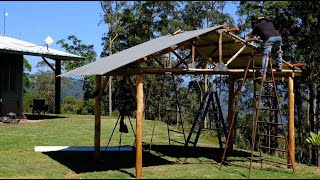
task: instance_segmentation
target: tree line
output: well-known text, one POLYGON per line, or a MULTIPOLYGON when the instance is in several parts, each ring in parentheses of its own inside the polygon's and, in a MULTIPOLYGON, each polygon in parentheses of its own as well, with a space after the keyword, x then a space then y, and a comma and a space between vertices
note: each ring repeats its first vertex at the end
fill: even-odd
MULTIPOLYGON (((319 62, 317 61, 319 57, 320 1, 234 1, 230 2, 224 1, 100 1, 103 12, 100 23, 106 24, 107 28, 101 39, 103 50, 99 57, 102 58, 113 54, 160 36, 165 35, 178 28, 186 31, 225 24, 229 27, 239 27, 238 37, 247 38, 252 30, 251 21, 260 16, 268 17, 274 24, 282 35, 283 43, 282 50, 284 51, 283 58, 292 64, 304 62, 305 66, 301 68, 303 76, 294 78, 295 108, 295 116, 296 160, 301 163, 320 166, 320 150, 306 141, 311 131, 315 133, 320 130, 320 123, 319 62), (237 12, 238 18, 237 23, 225 9, 227 3, 233 3, 237 5, 237 12)), ((102 115, 112 115, 116 116, 120 113, 124 112, 134 116, 135 106, 135 101, 127 85, 125 77, 112 77, 106 94, 103 98, 102 109, 102 115)), ((190 76, 177 76, 180 100, 184 110, 184 123, 189 124, 193 121, 194 115, 201 101, 201 97, 205 90, 204 76, 188 75, 190 76)), ((54 73, 40 69, 34 76, 25 75, 24 80, 25 88, 24 103, 28 105, 33 97, 41 96, 46 99, 50 106, 54 107, 53 87, 54 73)), ((94 87, 94 76, 86 76, 78 79, 82 84, 83 95, 81 99, 70 96, 63 98, 61 113, 94 114, 94 101, 93 97, 94 87)), ((162 75, 147 75, 144 80, 145 88, 145 118, 150 120, 159 119, 163 114, 159 104, 164 104, 162 89, 162 75)), ((81 40, 71 34, 65 39, 61 39, 57 43, 68 52, 80 55, 87 59, 83 61, 65 61, 61 63, 65 72, 97 60, 97 54, 94 50, 94 46, 83 44, 81 40)), ((250 147, 251 140, 252 114, 253 106, 244 102, 240 104, 240 112, 237 117, 235 145, 244 149, 250 147)), ((219 91, 221 104, 227 104, 226 93, 228 76, 211 76, 208 80, 209 89, 219 91)), ((249 85, 242 93, 241 101, 253 101, 249 96, 252 91, 249 85)), ((287 86, 286 82, 279 82, 281 86, 282 102, 286 102, 288 98, 286 92, 287 86)), ((62 78, 62 87, 71 82, 66 78, 62 78)), ((31 71, 31 67, 25 59, 25 71, 31 71)), ((45 66, 39 62, 38 67, 45 66)), ((24 105, 26 112, 28 107, 24 105)), ((284 103, 283 109, 287 108, 284 103)))

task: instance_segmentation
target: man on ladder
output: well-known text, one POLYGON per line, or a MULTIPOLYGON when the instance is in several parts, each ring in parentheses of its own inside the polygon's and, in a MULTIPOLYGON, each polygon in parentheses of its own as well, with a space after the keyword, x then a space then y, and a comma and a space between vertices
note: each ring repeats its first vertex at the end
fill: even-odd
MULTIPOLYGON (((284 122, 283 122, 281 109, 279 103, 278 95, 273 72, 272 73, 271 52, 273 46, 277 54, 276 55, 277 71, 282 71, 282 49, 281 51, 282 39, 281 34, 276 30, 274 26, 267 18, 263 17, 259 17, 258 19, 252 22, 252 28, 253 30, 249 38, 254 38, 255 36, 259 36, 263 42, 262 45, 263 53, 262 64, 262 68, 260 69, 261 81, 259 93, 257 95, 256 112, 254 122, 254 128, 252 136, 253 137, 252 142, 251 159, 250 161, 249 178, 251 173, 252 165, 253 154, 256 134, 258 134, 258 144, 260 152, 261 168, 262 166, 262 162, 265 158, 262 157, 261 153, 262 149, 269 149, 269 154, 271 149, 278 151, 277 140, 283 138, 285 142, 286 149, 283 150, 279 149, 279 151, 284 151, 282 152, 287 153, 288 149, 288 141, 287 137, 284 132, 284 136, 279 136, 277 131, 280 129, 285 130, 284 122), (259 120, 259 114, 260 110, 268 110, 270 114, 269 120, 259 120), (270 61, 271 77, 273 81, 263 82, 266 78, 266 73, 269 61, 270 61), (259 126, 265 126, 261 128, 268 131, 267 133, 263 132, 259 134, 259 126), (263 103, 266 99, 270 99, 269 100, 267 108, 263 103), (267 86, 263 93, 264 83, 269 84, 269 91, 267 86), (261 144, 264 138, 270 138, 266 140, 265 144, 261 144), (275 147, 270 143, 273 141, 275 142, 275 147), (277 121, 279 116, 280 122, 277 121), (275 99, 270 100, 271 97, 275 99), (275 139, 270 140, 271 137, 275 139), (263 101, 262 98, 264 98, 265 100, 263 101)), ((288 165, 292 168, 293 172, 296 171, 292 165, 293 162, 289 161, 288 165)), ((288 159, 290 159, 290 154, 288 154, 288 159)))
POLYGON ((254 38, 255 36, 259 36, 263 43, 262 45, 263 51, 262 67, 260 71, 261 73, 261 77, 266 75, 265 69, 269 66, 268 65, 269 57, 273 46, 275 48, 277 57, 276 56, 277 64, 277 71, 282 71, 282 49, 281 51, 282 39, 281 34, 275 28, 272 22, 270 22, 267 18, 263 17, 260 17, 255 20, 253 19, 251 24, 253 30, 249 38, 250 39, 254 38))
MULTIPOLYGON (((262 149, 272 149, 276 151, 281 151, 287 153, 288 150, 283 150, 278 149, 277 144, 277 140, 280 138, 285 140, 285 145, 287 149, 288 149, 288 142, 287 137, 283 131, 283 137, 278 135, 279 126, 281 125, 282 130, 285 131, 285 127, 283 122, 281 109, 279 103, 278 95, 273 70, 272 72, 271 53, 272 47, 274 47, 276 51, 277 66, 276 71, 282 71, 282 54, 281 47, 282 41, 281 34, 277 31, 272 23, 264 17, 259 17, 258 19, 252 22, 252 26, 253 30, 250 36, 247 40, 247 42, 257 40, 253 37, 258 36, 262 39, 263 43, 262 45, 263 51, 262 67, 260 70, 260 77, 255 79, 255 71, 253 71, 253 78, 254 82, 260 82, 260 86, 258 95, 254 90, 254 96, 256 100, 255 107, 255 114, 253 123, 251 153, 249 172, 249 179, 251 173, 254 149, 256 139, 256 135, 258 135, 258 148, 260 152, 261 168, 262 166, 262 160, 268 160, 262 156, 262 149), (266 77, 266 73, 269 61, 270 61, 271 77, 271 81, 265 81, 266 77), (268 117, 263 120, 259 119, 259 114, 260 110, 267 111, 268 117), (259 123, 262 128, 266 126, 267 133, 263 132, 259 134, 259 123), (268 146, 262 145, 261 140, 264 140, 265 136, 267 139, 268 146), (275 143, 271 143, 271 136, 275 143), (278 117, 281 120, 278 123, 278 117), (256 80, 262 80, 260 81, 255 81, 256 80)), ((249 61, 245 71, 244 77, 236 93, 240 93, 242 87, 246 80, 247 74, 252 58, 249 61)), ((286 165, 291 167, 294 173, 293 162, 289 162, 291 161, 290 154, 288 154, 289 163, 284 165, 286 165)), ((227 146, 225 146, 221 162, 220 170, 225 158, 227 146)), ((229 126, 233 127, 234 119, 237 111, 234 111, 232 116, 231 125, 229 126)), ((230 130, 229 132, 226 145, 229 143, 230 130)), ((236 106, 237 108, 240 101, 236 100, 236 106)), ((252 61, 253 65, 253 69, 255 69, 254 65, 254 61, 252 61)))

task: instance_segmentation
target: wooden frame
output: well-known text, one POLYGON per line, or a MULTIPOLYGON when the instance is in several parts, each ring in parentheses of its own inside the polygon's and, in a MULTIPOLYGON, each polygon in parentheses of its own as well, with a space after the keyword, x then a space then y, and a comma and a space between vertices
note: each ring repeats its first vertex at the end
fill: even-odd
MULTIPOLYGON (((216 71, 207 68, 208 63, 211 64, 216 64, 210 57, 215 51, 219 50, 218 62, 222 63, 223 55, 223 44, 222 40, 223 34, 229 35, 245 44, 227 61, 226 65, 228 65, 236 59, 243 51, 247 47, 258 48, 230 32, 238 29, 223 29, 219 34, 219 42, 217 47, 208 55, 204 54, 201 50, 197 49, 198 47, 194 41, 190 42, 190 45, 185 43, 178 44, 176 48, 168 48, 164 51, 162 51, 158 54, 145 57, 139 60, 138 63, 142 63, 154 59, 162 67, 154 68, 136 68, 124 69, 124 68, 115 70, 102 75, 96 75, 96 92, 99 92, 95 99, 95 123, 94 146, 94 157, 97 161, 99 158, 100 152, 101 110, 101 97, 108 82, 109 76, 124 75, 129 86, 136 100, 137 105, 136 124, 136 178, 142 178, 142 128, 144 109, 144 103, 143 80, 144 74, 162 74, 169 72, 176 74, 202 74, 205 78, 210 74, 219 74, 230 75, 229 84, 228 115, 228 126, 232 128, 228 130, 230 133, 234 129, 230 124, 235 110, 234 108, 235 94, 240 91, 239 88, 235 91, 234 86, 235 79, 244 77, 245 69, 230 69, 227 71, 216 71), (177 57, 178 63, 175 67, 167 66, 161 63, 156 57, 166 54, 168 52, 168 62, 169 64, 172 58, 172 53, 177 57), (192 52, 183 59, 175 50, 179 47, 189 47, 192 52), (201 56, 206 65, 205 69, 195 68, 196 51, 201 56), (131 75, 136 75, 136 85, 135 87, 130 77, 131 75), (187 58, 191 58, 191 62, 194 66, 187 65, 187 58), (186 65, 186 68, 178 68, 180 64, 186 65), (108 76, 104 78, 103 84, 101 84, 102 76, 108 76)), ((293 81, 293 77, 301 75, 292 69, 286 69, 280 73, 273 70, 275 77, 279 78, 288 77, 288 82, 289 84, 288 89, 289 101, 288 118, 290 155, 291 159, 287 159, 295 166, 294 153, 294 104, 293 81)), ((228 152, 233 151, 233 135, 231 135, 228 146, 228 152)), ((247 78, 253 78, 250 74, 254 71, 250 69, 247 78)), ((284 61, 285 64, 292 68, 295 66, 284 61)))

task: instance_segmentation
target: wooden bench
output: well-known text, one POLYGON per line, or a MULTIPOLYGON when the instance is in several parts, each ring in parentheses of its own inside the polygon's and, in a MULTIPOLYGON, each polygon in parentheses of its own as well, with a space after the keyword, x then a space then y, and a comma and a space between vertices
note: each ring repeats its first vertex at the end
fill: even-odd
POLYGON ((48 105, 45 104, 45 99, 33 99, 33 105, 30 105, 30 108, 32 108, 32 114, 35 115, 35 114, 40 115, 42 114, 45 115, 45 112, 48 111, 48 105))

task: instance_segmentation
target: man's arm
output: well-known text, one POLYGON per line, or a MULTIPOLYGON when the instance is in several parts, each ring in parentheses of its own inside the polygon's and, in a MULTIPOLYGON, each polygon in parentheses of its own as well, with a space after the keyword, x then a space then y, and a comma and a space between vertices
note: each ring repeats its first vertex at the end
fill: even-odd
MULTIPOLYGON (((259 39, 260 38, 256 38, 256 36, 252 34, 246 39, 243 39, 248 42, 254 41, 258 41, 259 39)), ((235 43, 239 43, 241 41, 237 40, 236 39, 235 43)))
POLYGON ((255 35, 251 34, 248 39, 251 39, 255 37, 255 35))
POLYGON ((256 36, 256 35, 251 34, 248 39, 244 39, 248 42, 254 41, 258 41, 261 40, 257 37, 256 36))

